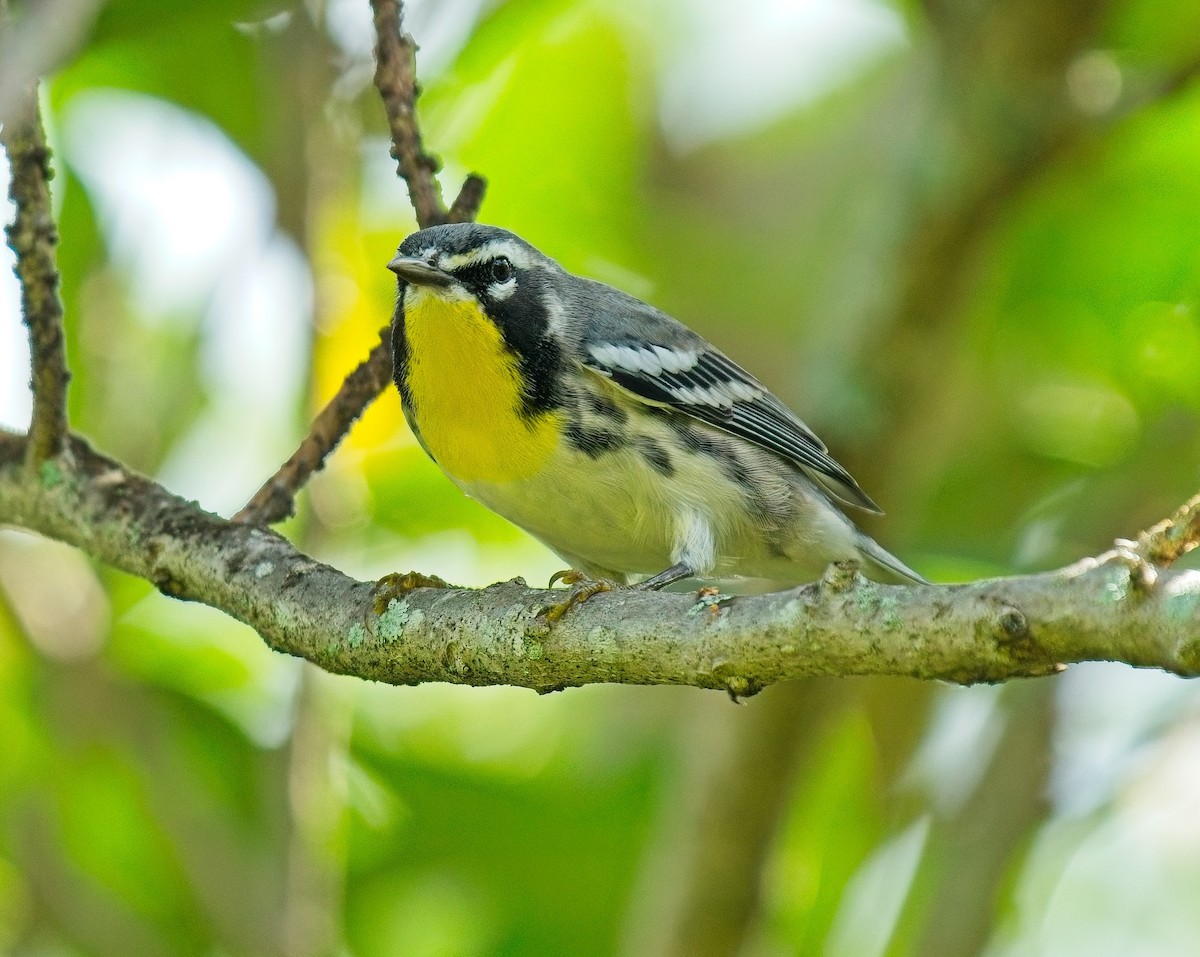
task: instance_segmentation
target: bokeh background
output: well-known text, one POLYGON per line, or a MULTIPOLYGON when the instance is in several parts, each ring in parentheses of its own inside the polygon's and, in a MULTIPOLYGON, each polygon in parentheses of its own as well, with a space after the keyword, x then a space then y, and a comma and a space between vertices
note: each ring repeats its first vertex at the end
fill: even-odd
MULTIPOLYGON (((394 688, 334 677, 272 653, 245 627, 29 535, 0 531, 0 953, 25 957, 610 955, 1188 957, 1200 944, 1200 687, 1118 665, 1078 666, 1059 678, 965 689, 901 680, 813 681, 773 688, 741 706, 696 689, 592 687, 541 697, 518 689, 394 688)), ((1162 518, 1200 486, 1200 9, 1194 0, 512 0, 414 1, 407 24, 420 43, 421 117, 449 199, 469 169, 490 179, 482 220, 514 229, 574 270, 617 284, 681 317, 754 371, 802 414, 890 513, 868 529, 928 576, 945 581, 1058 567, 1162 518)), ((100 447, 224 515, 235 511, 296 444, 310 416, 372 344, 394 301, 386 260, 413 223, 371 79, 368 0, 49 1, 17 4, 21 40, 5 50, 51 72, 43 100, 54 147, 74 425, 100 447)), ((286 532, 305 549, 361 578, 414 567, 465 584, 548 576, 560 563, 520 532, 463 498, 418 451, 390 392, 373 407, 306 493, 286 532)), ((27 358, 7 249, 0 278, 0 423, 18 429, 28 421, 27 358)))

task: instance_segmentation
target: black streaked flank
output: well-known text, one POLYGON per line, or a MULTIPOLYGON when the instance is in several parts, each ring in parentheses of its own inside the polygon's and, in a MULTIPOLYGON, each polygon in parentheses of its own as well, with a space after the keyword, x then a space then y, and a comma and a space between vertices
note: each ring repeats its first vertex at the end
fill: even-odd
POLYGON ((667 414, 666 417, 682 447, 687 451, 694 454, 704 454, 717 459, 723 459, 726 450, 724 445, 714 436, 706 434, 691 424, 689 420, 681 416, 667 414))
POLYGON ((596 392, 589 392, 585 397, 590 411, 597 415, 610 419, 619 424, 625 423, 628 418, 627 413, 608 397, 596 392))
POLYGON ((570 444, 592 458, 597 458, 604 454, 613 452, 625 447, 625 442, 619 435, 605 430, 585 428, 580 422, 573 422, 565 429, 564 434, 570 444))
POLYGON ((686 421, 673 417, 668 420, 682 448, 690 453, 706 455, 716 461, 725 477, 740 488, 751 503, 756 514, 773 517, 778 508, 764 497, 752 470, 745 461, 738 448, 736 440, 720 434, 707 435, 701 428, 691 425, 686 421))
POLYGON ((653 440, 643 437, 638 440, 637 445, 638 451, 654 470, 665 477, 672 477, 675 473, 675 468, 668 452, 663 447, 653 440))

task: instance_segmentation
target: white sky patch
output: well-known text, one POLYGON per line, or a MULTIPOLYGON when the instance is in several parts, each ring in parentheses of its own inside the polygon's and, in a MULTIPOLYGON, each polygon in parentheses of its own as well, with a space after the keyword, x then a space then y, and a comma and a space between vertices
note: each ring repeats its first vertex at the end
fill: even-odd
POLYGON ((296 437, 298 391, 305 388, 313 299, 311 271, 294 242, 276 229, 274 195, 269 181, 221 130, 205 118, 144 95, 106 91, 80 95, 68 104, 63 125, 64 154, 90 192, 113 265, 128 282, 131 310, 141 322, 201 325, 200 364, 210 403, 192 430, 180 438, 159 476, 176 491, 221 512, 239 507, 290 451, 296 437))
POLYGON ((667 56, 660 80, 660 121, 668 141, 682 153, 721 138, 749 132, 845 83, 865 67, 906 44, 906 30, 900 14, 875 0, 711 0, 702 4, 685 4, 675 14, 677 49, 667 56))
POLYGON ((166 459, 159 475, 171 489, 225 515, 239 508, 257 487, 292 452, 298 439, 295 411, 305 380, 313 303, 312 281, 306 261, 291 239, 277 232, 253 260, 236 267, 218 287, 206 318, 200 358, 212 405, 166 459))
MULTIPOLYGON (((496 5, 488 0, 409 0, 405 4, 405 29, 418 41, 418 62, 419 73, 424 83, 449 66, 469 39, 485 8, 496 5)), ((359 0, 328 0, 326 15, 330 36, 348 58, 373 65, 373 49, 375 38, 370 7, 359 0)), ((370 83, 370 70, 365 80, 370 83)))
POLYGON ((274 229, 274 197, 264 176, 215 125, 201 117, 154 98, 116 91, 99 91, 79 95, 66 107, 63 129, 65 155, 87 187, 100 215, 115 265, 128 275, 136 312, 147 321, 166 321, 181 314, 193 314, 233 265, 253 259, 274 229))

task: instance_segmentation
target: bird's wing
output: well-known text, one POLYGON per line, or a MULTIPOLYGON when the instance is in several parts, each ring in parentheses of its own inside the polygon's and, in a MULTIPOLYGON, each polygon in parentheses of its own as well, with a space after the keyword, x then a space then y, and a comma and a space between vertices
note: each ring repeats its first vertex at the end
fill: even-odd
POLYGON ((594 312, 581 341, 582 363, 643 402, 677 411, 771 451, 795 463, 834 496, 844 502, 876 513, 881 511, 846 470, 832 458, 818 436, 750 374, 679 322, 635 299, 621 295, 618 299, 606 288, 607 295, 589 303, 594 312), (610 307, 620 304, 620 313, 610 307))

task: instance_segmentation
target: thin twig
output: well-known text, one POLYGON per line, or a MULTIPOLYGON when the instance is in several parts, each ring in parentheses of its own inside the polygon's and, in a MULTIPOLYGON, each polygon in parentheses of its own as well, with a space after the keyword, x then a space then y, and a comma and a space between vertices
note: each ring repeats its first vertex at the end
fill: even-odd
POLYGON ((392 365, 390 346, 390 330, 386 326, 380 333, 381 341, 364 360, 346 378, 336 394, 317 415, 308 434, 295 452, 234 517, 233 521, 269 524, 291 517, 295 510, 295 494, 324 464, 324 460, 366 408, 383 390, 391 379, 392 365))
POLYGON ((471 173, 466 177, 458 195, 449 210, 448 221, 452 223, 473 222, 476 218, 485 195, 487 186, 486 179, 475 173, 471 173))
MULTIPOLYGON (((399 175, 405 180, 418 223, 422 228, 440 223, 474 221, 486 190, 486 181, 477 174, 468 175, 450 211, 446 211, 435 176, 438 160, 425 151, 416 117, 415 100, 418 93, 414 63, 416 44, 403 29, 403 8, 399 0, 371 0, 377 37, 375 82, 385 107, 392 138, 392 156, 397 159, 399 175)), ((236 521, 254 524, 270 524, 294 515, 296 494, 323 464, 353 424, 386 387, 391 378, 392 366, 387 329, 383 330, 382 341, 347 378, 337 394, 320 413, 299 448, 235 516, 236 521)))
POLYGON ((1200 493, 1182 505, 1171 517, 1158 523, 1140 534, 1137 541, 1136 551, 1141 559, 1153 566, 1166 567, 1200 544, 1200 493))
MULTIPOLYGON (((11 165, 10 197, 16 208, 15 221, 5 229, 9 245, 16 255, 16 274, 20 280, 23 318, 28 328, 31 353, 33 407, 28 450, 30 464, 37 465, 61 452, 67 431, 66 392, 68 379, 63 338, 63 307, 58 293, 59 275, 56 259, 57 231, 53 217, 48 183, 52 174, 38 102, 37 79, 18 79, 10 115, 1 118, 0 139, 11 165)), ((6 36, 12 28, 6 4, 0 0, 0 28, 6 36)))
POLYGON ((391 133, 392 145, 391 154, 397 161, 399 174, 406 182, 418 223, 422 228, 446 222, 448 216, 435 175, 440 167, 439 159, 425 151, 416 118, 415 103, 418 92, 415 70, 416 45, 411 36, 404 32, 402 4, 397 0, 371 0, 377 41, 375 46, 376 66, 374 81, 383 101, 391 133))

